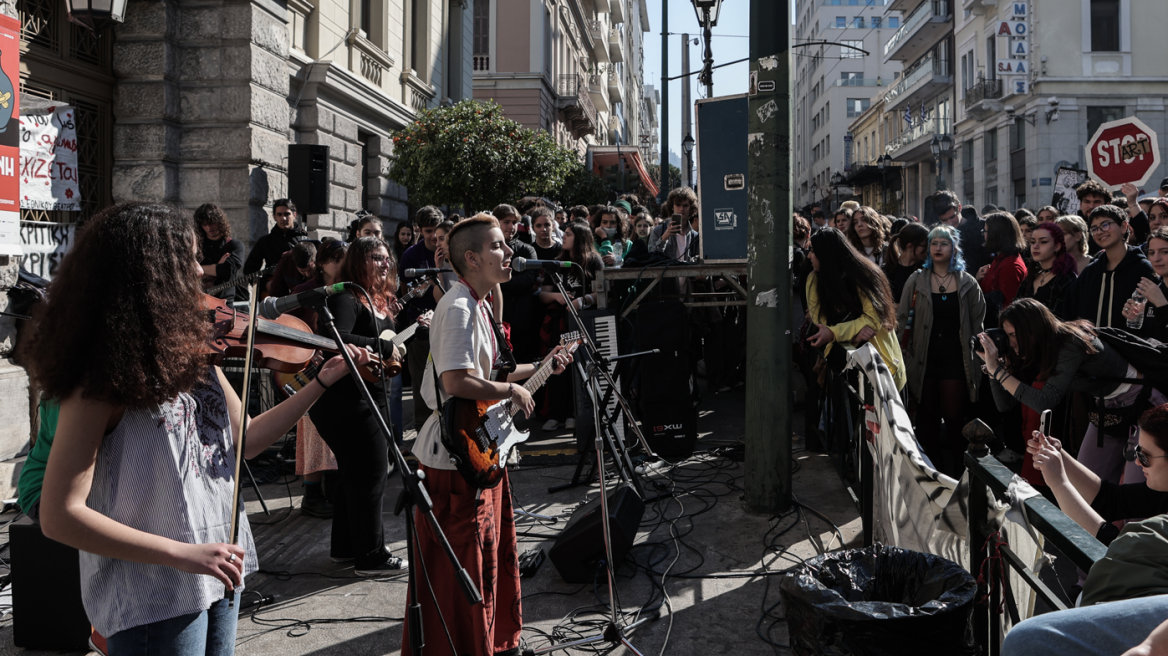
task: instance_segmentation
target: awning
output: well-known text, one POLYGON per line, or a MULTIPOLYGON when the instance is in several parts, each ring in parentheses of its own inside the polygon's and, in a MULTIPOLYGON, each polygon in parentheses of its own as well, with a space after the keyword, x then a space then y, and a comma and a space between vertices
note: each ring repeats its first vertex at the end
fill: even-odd
POLYGON ((625 165, 635 171, 643 184, 649 191, 652 196, 657 196, 659 192, 658 188, 647 171, 641 159, 639 148, 632 146, 616 146, 590 146, 589 151, 592 158, 592 172, 599 177, 604 167, 617 165, 622 159, 625 165))
POLYGON ((870 165, 855 165, 849 175, 845 177, 845 184, 855 187, 860 187, 875 183, 879 183, 884 181, 885 173, 878 166, 870 165))

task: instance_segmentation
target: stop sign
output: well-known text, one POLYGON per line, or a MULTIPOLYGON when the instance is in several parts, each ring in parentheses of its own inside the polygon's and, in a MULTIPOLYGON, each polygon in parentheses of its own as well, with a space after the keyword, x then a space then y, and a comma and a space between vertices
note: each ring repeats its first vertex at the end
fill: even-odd
POLYGON ((1138 186, 1144 184, 1160 164, 1161 158, 1156 134, 1137 118, 1132 117, 1102 124, 1086 146, 1086 159, 1090 176, 1115 189, 1127 182, 1138 186))

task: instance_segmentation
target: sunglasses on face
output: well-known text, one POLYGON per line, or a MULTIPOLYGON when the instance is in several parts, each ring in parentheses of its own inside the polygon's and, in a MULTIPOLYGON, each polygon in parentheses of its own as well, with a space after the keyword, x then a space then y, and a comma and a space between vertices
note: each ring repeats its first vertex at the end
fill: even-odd
POLYGON ((1162 458, 1168 458, 1168 455, 1154 456, 1148 455, 1138 444, 1127 446, 1124 451, 1125 460, 1129 462, 1138 461, 1141 466, 1146 467, 1150 467, 1153 459, 1162 458))

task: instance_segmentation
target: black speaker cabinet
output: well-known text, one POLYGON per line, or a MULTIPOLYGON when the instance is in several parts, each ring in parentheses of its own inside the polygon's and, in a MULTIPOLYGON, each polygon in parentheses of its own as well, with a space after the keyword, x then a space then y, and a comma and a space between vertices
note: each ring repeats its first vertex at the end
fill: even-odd
POLYGON ((91 627, 81 600, 78 550, 44 537, 39 525, 25 517, 10 526, 10 545, 12 569, 13 637, 14 645, 27 649, 60 650, 87 650, 91 627))
POLYGON ((325 145, 305 144, 289 145, 288 162, 288 184, 289 196, 296 205, 299 215, 329 213, 329 167, 330 147, 325 145))
MULTIPOLYGON (((585 583, 592 582, 597 573, 597 565, 605 556, 600 495, 575 511, 549 551, 549 557, 562 578, 568 583, 585 583)), ((645 509, 644 503, 629 484, 623 482, 610 492, 608 498, 613 555, 614 561, 619 564, 631 548, 645 509)))

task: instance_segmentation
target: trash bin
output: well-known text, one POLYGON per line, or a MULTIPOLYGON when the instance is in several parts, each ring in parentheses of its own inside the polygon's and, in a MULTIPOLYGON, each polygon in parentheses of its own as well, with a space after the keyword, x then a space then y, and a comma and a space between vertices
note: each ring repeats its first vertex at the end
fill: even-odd
POLYGON ((878 544, 867 548, 831 553, 810 560, 783 576, 780 587, 791 648, 799 656, 849 656, 974 655, 978 653, 972 626, 972 612, 977 590, 976 580, 958 564, 937 556, 878 544))

